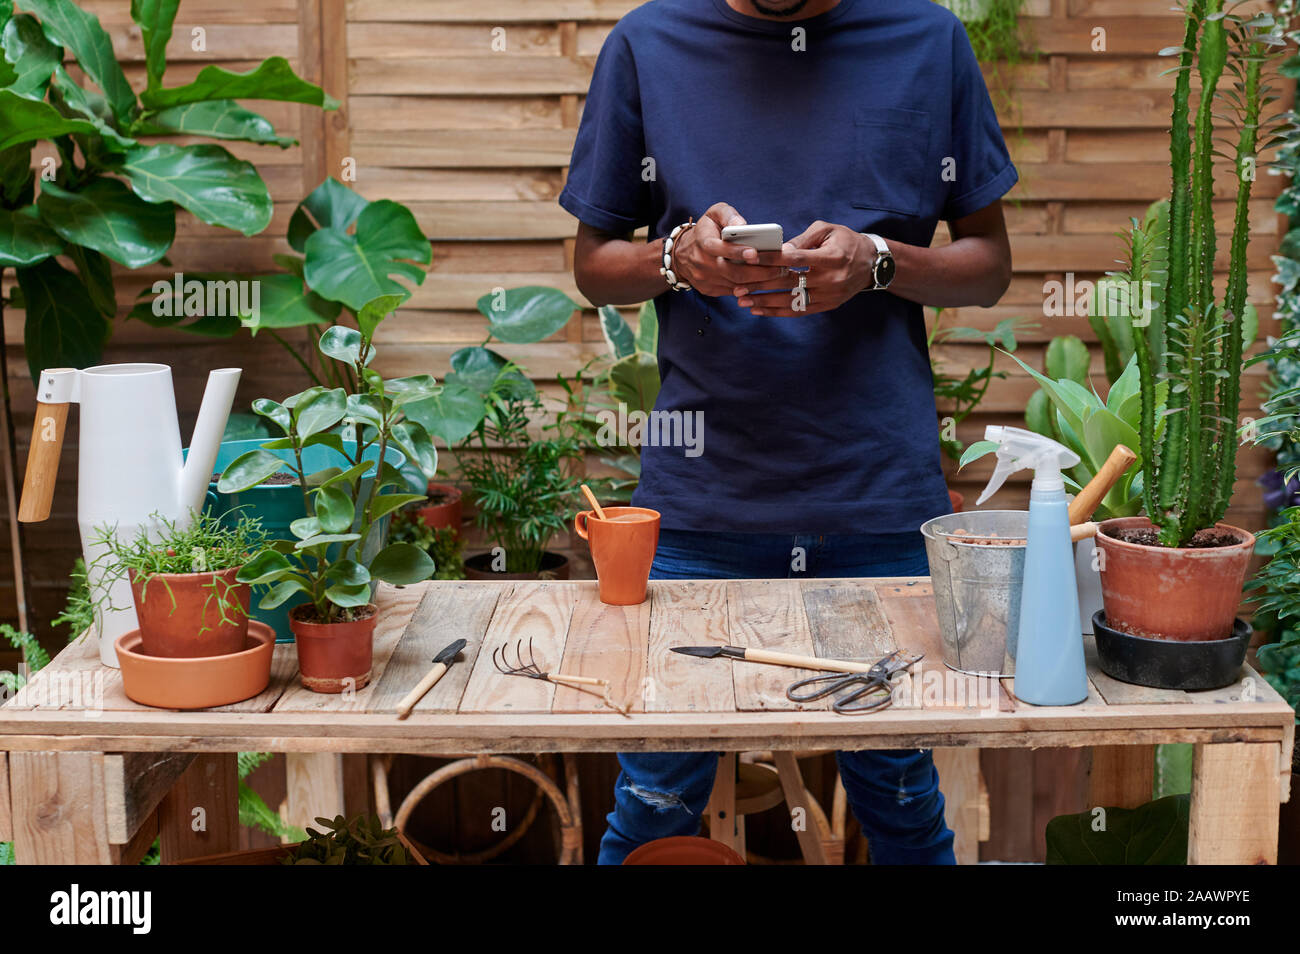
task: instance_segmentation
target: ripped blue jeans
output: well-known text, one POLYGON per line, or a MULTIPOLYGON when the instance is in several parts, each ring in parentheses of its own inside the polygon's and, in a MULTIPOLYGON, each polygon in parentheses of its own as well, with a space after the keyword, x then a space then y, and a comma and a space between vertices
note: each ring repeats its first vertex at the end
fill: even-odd
MULTIPOLYGON (((663 530, 651 573, 651 579, 765 579, 782 578, 923 576, 929 573, 920 533, 808 535, 663 530), (794 550, 801 547, 805 558, 798 571, 792 570, 794 550)), ((836 758, 849 803, 868 840, 873 864, 954 864, 953 833, 946 825, 938 777, 929 750, 837 752, 836 758)), ((619 864, 635 847, 657 838, 698 834, 717 768, 718 754, 710 752, 686 753, 619 753, 621 772, 615 786, 615 809, 607 817, 608 827, 601 841, 598 864, 619 864)))

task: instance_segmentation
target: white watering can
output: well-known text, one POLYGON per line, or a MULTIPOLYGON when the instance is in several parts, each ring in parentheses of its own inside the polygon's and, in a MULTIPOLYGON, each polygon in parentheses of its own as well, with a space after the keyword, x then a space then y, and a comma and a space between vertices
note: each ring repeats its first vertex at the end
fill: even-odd
POLYGON ((41 372, 37 389, 38 401, 18 517, 21 522, 42 522, 50 513, 68 408, 73 402, 81 405, 78 478, 78 522, 92 599, 97 602, 96 625, 103 663, 118 668, 114 644, 118 637, 138 627, 128 580, 120 578, 104 591, 102 549, 91 543, 106 524, 114 528, 117 539, 131 541, 142 528, 156 539, 160 517, 184 528, 202 508, 241 372, 240 368, 210 371, 187 459, 183 454, 170 367, 160 364, 130 363, 105 365, 84 369, 52 369, 41 372))

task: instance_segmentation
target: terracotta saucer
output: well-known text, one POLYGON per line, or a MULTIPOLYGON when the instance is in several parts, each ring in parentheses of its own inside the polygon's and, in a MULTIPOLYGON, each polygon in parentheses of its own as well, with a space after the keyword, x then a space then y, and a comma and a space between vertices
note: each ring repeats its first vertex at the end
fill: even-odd
POLYGON ((117 639, 115 645, 120 664, 124 690, 129 699, 141 704, 166 709, 201 709, 236 703, 256 695, 268 686, 276 635, 267 624, 250 621, 244 649, 239 652, 216 656, 181 658, 151 656, 142 652, 140 630, 132 630, 117 639))

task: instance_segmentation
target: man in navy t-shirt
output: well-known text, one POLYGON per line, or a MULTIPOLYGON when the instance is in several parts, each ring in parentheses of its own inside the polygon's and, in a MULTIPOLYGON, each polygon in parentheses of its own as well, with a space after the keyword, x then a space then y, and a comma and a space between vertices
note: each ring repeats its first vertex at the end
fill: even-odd
MULTIPOLYGON (((628 304, 654 298, 660 323, 659 358, 662 386, 655 408, 673 426, 650 428, 658 439, 642 447, 642 475, 633 503, 662 512, 662 534, 652 573, 658 579, 927 575, 919 525, 947 509, 922 306, 991 306, 1010 281, 1010 254, 1000 200, 1017 180, 975 57, 960 21, 932 0, 656 0, 629 13, 612 31, 598 58, 560 205, 579 218, 574 277, 593 304, 628 304), (723 227, 777 222, 786 241, 780 250, 759 252, 721 239, 723 227), (951 244, 929 247, 940 219, 949 222, 951 244), (631 239, 645 225, 649 243, 631 239)), ((840 772, 876 863, 951 863, 952 839, 928 751, 839 753, 840 772)), ((695 754, 626 754, 599 860, 616 864, 635 846, 653 838, 695 832, 713 782, 714 756, 695 754)))

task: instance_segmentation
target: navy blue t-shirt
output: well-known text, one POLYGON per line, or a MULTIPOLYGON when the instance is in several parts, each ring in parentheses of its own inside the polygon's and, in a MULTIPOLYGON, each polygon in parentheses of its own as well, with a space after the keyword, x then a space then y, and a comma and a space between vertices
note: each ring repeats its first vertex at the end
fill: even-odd
MULTIPOLYGON (((826 14, 792 22, 744 16, 720 0, 655 0, 629 13, 613 28, 598 57, 560 204, 586 224, 621 235, 647 225, 652 240, 722 200, 752 223, 779 222, 788 240, 818 219, 928 247, 938 221, 967 216, 1003 196, 1017 180, 975 57, 958 18, 931 0, 842 0, 826 14)), ((759 318, 728 297, 667 290, 655 302, 660 321, 659 360, 662 384, 655 411, 693 415, 704 428, 697 446, 644 446, 635 504, 660 510, 666 528, 769 532, 904 532, 948 510, 922 307, 885 292, 864 292, 835 310, 792 318, 759 318)), ((662 438, 682 419, 675 414, 658 419, 662 438)))

